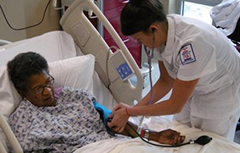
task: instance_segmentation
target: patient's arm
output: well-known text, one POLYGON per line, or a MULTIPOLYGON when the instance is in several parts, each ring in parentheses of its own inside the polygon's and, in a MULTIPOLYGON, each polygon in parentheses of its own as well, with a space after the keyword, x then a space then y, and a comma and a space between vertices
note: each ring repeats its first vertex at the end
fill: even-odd
MULTIPOLYGON (((142 134, 144 137, 146 130, 150 131, 149 132, 148 140, 152 140, 163 144, 168 144, 172 145, 184 142, 185 136, 181 136, 179 132, 175 131, 170 129, 158 132, 156 131, 145 129, 142 134)), ((100 104, 95 101, 94 104, 94 106, 99 113, 101 118, 102 118, 105 125, 109 130, 115 133, 122 134, 126 136, 134 137, 138 137, 137 136, 135 132, 136 130, 137 132, 138 126, 128 121, 123 131, 124 132, 119 133, 114 127, 110 129, 108 125, 109 125, 109 122, 111 122, 111 118, 109 118, 109 116, 111 113, 111 111, 107 109, 107 108, 100 104), (133 127, 135 130, 135 131, 132 129, 133 127)))
MULTIPOLYGON (((175 145, 183 142, 185 138, 185 136, 180 135, 180 133, 176 131, 169 129, 162 131, 159 132, 155 131, 149 129, 144 129, 144 131, 142 135, 143 137, 145 134, 146 130, 150 131, 149 132, 148 140, 151 140, 162 144, 166 144, 175 145)), ((138 137, 137 136, 135 132, 136 130, 137 132, 138 126, 133 123, 132 123, 128 121, 125 127, 123 132, 117 134, 122 134, 126 136, 134 137, 138 137), (133 127, 135 130, 135 131, 132 129, 133 127)), ((113 127, 111 130, 116 133, 118 132, 114 131, 114 128, 113 127)))

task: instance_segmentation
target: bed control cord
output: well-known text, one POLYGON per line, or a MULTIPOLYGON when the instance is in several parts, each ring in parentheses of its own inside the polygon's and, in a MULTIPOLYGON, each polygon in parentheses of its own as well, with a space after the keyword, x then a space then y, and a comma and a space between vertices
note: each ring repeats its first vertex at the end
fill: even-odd
POLYGON ((29 26, 21 28, 16 28, 12 27, 7 18, 5 13, 4 12, 4 11, 1 5, 0 4, 0 8, 4 17, 5 20, 9 27, 13 30, 19 31, 22 30, 27 29, 38 26, 39 25, 42 23, 45 17, 46 11, 49 6, 49 5, 51 1, 52 0, 49 0, 45 8, 41 21, 39 23, 29 26))
POLYGON ((201 136, 195 140, 191 140, 188 142, 184 143, 171 146, 167 145, 162 145, 153 143, 149 141, 148 141, 141 136, 140 135, 131 125, 127 123, 130 127, 135 132, 138 137, 139 137, 145 142, 151 145, 161 147, 166 147, 170 148, 179 147, 190 144, 195 144, 204 145, 210 142, 212 139, 211 137, 205 135, 201 136))

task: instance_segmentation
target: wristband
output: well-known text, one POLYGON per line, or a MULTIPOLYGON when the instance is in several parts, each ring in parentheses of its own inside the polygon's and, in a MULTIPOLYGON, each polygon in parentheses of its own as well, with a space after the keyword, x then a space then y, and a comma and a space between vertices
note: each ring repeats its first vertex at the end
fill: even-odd
POLYGON ((142 132, 142 127, 138 126, 137 131, 137 132, 140 136, 141 130, 142 132))
POLYGON ((136 137, 138 137, 139 134, 142 138, 143 136, 144 138, 145 132, 144 128, 143 128, 139 126, 138 126, 137 130, 138 136, 136 133, 136 137))
POLYGON ((140 135, 141 136, 142 127, 138 126, 136 136, 137 137, 140 135))
POLYGON ((145 137, 148 141, 149 139, 149 132, 151 132, 147 129, 146 128, 144 135, 144 139, 145 137))
POLYGON ((144 137, 145 133, 145 131, 143 127, 140 134, 141 137, 144 137))

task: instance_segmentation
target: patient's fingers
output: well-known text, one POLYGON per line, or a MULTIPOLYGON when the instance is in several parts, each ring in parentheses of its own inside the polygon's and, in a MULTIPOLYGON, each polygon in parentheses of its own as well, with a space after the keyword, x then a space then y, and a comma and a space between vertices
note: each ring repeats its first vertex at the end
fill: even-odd
POLYGON ((170 129, 168 130, 170 133, 168 137, 169 140, 173 140, 180 135, 180 133, 174 130, 170 129))
POLYGON ((110 126, 110 122, 108 122, 107 125, 111 130, 112 128, 110 126))
POLYGON ((174 136, 173 141, 171 145, 175 145, 178 144, 178 140, 180 136, 180 133, 176 132, 175 134, 174 132, 174 136))
POLYGON ((121 127, 119 131, 119 133, 122 133, 123 132, 125 127, 121 127))
POLYGON ((169 144, 173 145, 176 145, 181 143, 185 140, 185 136, 184 136, 178 135, 180 136, 176 136, 172 142, 169 144))
POLYGON ((181 136, 179 136, 176 143, 177 144, 181 143, 181 138, 182 140, 181 136))
POLYGON ((111 122, 108 122, 108 126, 109 128, 113 128, 114 126, 115 125, 111 122))
POLYGON ((179 143, 185 142, 184 141, 186 137, 181 135, 180 136, 180 142, 179 143))
POLYGON ((114 126, 110 129, 117 133, 120 133, 125 129, 123 127, 123 130, 119 127, 115 126, 114 126), (122 131, 121 132, 121 130, 122 130, 122 131))
POLYGON ((158 142, 160 143, 174 145, 181 143, 185 140, 185 136, 180 135, 180 133, 174 130, 168 129, 167 130, 161 131, 159 137, 158 142))
POLYGON ((172 132, 171 133, 175 134, 179 134, 181 133, 174 130, 170 129, 168 130, 172 132))
POLYGON ((109 116, 107 117, 112 119, 113 117, 113 113, 109 115, 109 116))

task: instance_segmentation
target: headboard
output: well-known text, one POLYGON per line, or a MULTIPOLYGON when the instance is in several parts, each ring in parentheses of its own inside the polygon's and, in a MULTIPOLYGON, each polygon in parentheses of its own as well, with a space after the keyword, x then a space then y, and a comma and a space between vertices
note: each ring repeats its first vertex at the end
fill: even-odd
POLYGON ((141 73, 139 68, 128 50, 123 42, 109 22, 100 10, 94 3, 92 0, 75 0, 69 7, 63 15, 60 21, 60 23, 65 31, 71 35, 74 39, 76 43, 84 54, 94 54, 96 62, 95 64, 95 68, 105 86, 109 88, 113 95, 115 99, 119 102, 123 102, 132 105, 134 100, 139 101, 142 97, 143 81, 143 77, 141 73), (92 10, 108 31, 126 58, 128 63, 130 64, 137 78, 137 84, 135 88, 132 84, 129 79, 124 81, 120 78, 116 70, 109 59, 113 54, 110 48, 96 29, 88 19, 83 13, 84 9, 88 9, 92 10))

